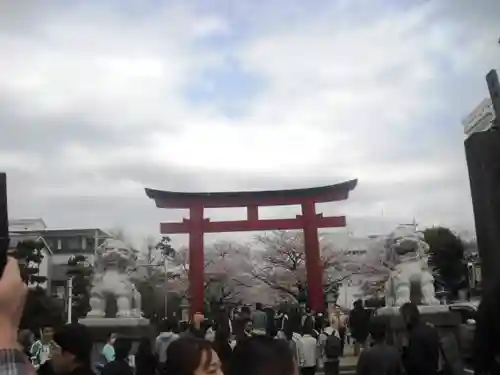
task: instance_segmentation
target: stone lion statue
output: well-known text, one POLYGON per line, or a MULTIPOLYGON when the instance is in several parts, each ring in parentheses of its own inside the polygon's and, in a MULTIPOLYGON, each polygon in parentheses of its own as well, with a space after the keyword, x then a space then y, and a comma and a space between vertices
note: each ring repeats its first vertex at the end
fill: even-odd
POLYGON ((384 261, 391 271, 388 279, 385 285, 386 306, 400 306, 408 302, 415 302, 424 305, 430 305, 439 304, 439 301, 435 298, 434 278, 427 264, 429 245, 424 241, 423 233, 419 232, 412 226, 400 226, 387 237, 384 245, 385 255, 384 261))
POLYGON ((105 317, 106 303, 106 298, 111 297, 116 299, 117 307, 117 317, 141 317, 141 300, 140 295, 130 279, 129 272, 135 266, 136 258, 135 252, 127 246, 124 242, 113 239, 108 239, 96 250, 95 269, 90 300, 91 311, 89 312, 88 317, 105 317))

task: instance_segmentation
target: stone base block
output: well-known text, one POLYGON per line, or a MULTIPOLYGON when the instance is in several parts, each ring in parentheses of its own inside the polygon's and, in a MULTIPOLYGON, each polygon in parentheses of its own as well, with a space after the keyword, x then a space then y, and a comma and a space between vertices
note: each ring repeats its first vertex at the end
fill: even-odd
POLYGON ((131 354, 135 354, 139 341, 145 337, 154 340, 156 333, 156 328, 152 325, 151 325, 149 320, 144 318, 99 318, 87 317, 79 320, 79 323, 88 327, 92 335, 94 342, 94 347, 92 356, 93 361, 97 361, 110 333, 116 333, 120 337, 131 341, 132 345, 132 349, 131 354))

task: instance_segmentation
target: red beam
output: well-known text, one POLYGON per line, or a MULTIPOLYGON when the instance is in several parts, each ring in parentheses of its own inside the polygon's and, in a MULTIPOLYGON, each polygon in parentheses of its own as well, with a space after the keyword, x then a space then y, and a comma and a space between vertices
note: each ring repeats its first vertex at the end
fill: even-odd
MULTIPOLYGON (((208 219, 203 220, 202 229, 204 233, 229 232, 257 231, 268 230, 304 229, 303 217, 299 216, 297 218, 285 219, 250 220, 232 221, 218 221, 212 222, 208 219)), ((162 234, 191 233, 191 221, 186 219, 182 222, 178 223, 160 223, 160 230, 162 234)), ((345 216, 331 217, 324 217, 321 215, 316 215, 315 223, 318 228, 345 227, 346 223, 345 216)))
MULTIPOLYGON (((297 205, 301 204, 304 198, 300 196, 283 196, 281 197, 273 197, 269 198, 261 197, 235 197, 231 199, 207 198, 188 198, 184 199, 180 198, 172 199, 155 199, 156 205, 159 208, 175 208, 179 209, 186 208, 199 204, 206 208, 246 207, 251 206, 270 206, 293 205, 297 205)), ((335 191, 327 194, 321 195, 311 198, 316 203, 321 203, 346 200, 349 194, 349 190, 339 192, 335 191)))
POLYGON ((247 220, 252 222, 253 221, 257 221, 259 220, 258 215, 258 206, 248 206, 247 209, 247 220))

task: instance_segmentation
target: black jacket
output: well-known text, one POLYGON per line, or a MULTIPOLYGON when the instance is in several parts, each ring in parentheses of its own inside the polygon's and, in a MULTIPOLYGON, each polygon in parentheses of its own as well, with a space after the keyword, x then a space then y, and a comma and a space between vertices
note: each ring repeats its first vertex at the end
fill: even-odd
MULTIPOLYGON (((56 375, 53 369, 50 361, 48 361, 41 366, 40 366, 37 372, 38 375, 56 375)), ((78 367, 72 372, 66 375, 95 375, 90 366, 80 366, 82 367, 78 367)))
POLYGON ((133 375, 133 371, 128 362, 124 360, 114 360, 106 365, 103 370, 102 374, 105 375, 133 375))
POLYGON ((361 307, 362 308, 355 308, 350 312, 349 317, 349 326, 352 337, 356 340, 360 341, 364 341, 368 336, 369 331, 370 313, 369 311, 361 307))
POLYGON ((190 338, 195 338, 204 339, 205 337, 205 330, 204 330, 200 328, 198 329, 193 327, 189 327, 185 332, 181 333, 180 337, 183 338, 183 337, 190 338))
POLYGON ((151 354, 152 355, 144 356, 135 355, 135 360, 136 374, 139 375, 153 375, 155 374, 157 369, 158 369, 158 363, 155 355, 151 354))
POLYGON ((387 345, 384 343, 377 343, 369 349, 362 352, 357 363, 356 375, 403 375, 403 370, 402 365, 398 350, 394 347, 387 345))
POLYGON ((407 375, 436 375, 438 370, 439 364, 440 341, 437 331, 434 327, 426 323, 420 323, 409 330, 408 345, 403 352, 403 361, 406 372, 407 375))

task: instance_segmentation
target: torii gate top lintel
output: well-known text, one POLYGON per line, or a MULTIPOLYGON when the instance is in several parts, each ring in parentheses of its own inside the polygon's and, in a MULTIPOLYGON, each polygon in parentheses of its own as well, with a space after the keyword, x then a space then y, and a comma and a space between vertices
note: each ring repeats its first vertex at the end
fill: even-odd
POLYGON ((146 195, 153 200, 158 208, 185 209, 198 205, 207 208, 218 208, 237 207, 260 206, 295 205, 308 200, 318 203, 346 200, 349 196, 349 192, 355 188, 357 184, 357 179, 352 180, 333 185, 301 189, 258 191, 224 192, 202 192, 198 193, 186 192, 177 192, 158 190, 146 188, 146 195))

